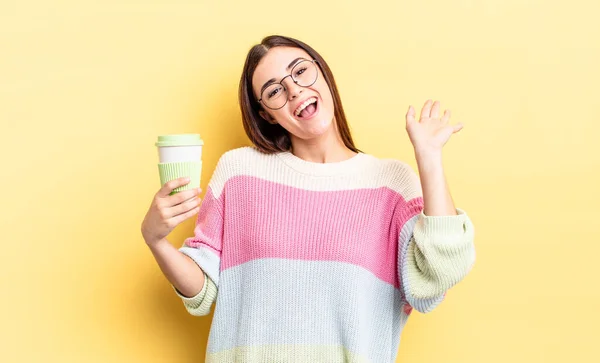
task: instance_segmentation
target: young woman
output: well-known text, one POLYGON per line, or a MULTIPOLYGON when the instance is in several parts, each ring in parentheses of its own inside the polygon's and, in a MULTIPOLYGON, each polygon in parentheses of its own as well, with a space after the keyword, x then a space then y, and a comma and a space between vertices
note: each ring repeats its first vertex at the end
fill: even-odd
POLYGON ((473 225, 464 211, 454 206, 442 169, 442 147, 462 125, 449 125, 450 112, 440 113, 440 102, 426 101, 418 120, 411 106, 406 115, 406 128, 415 152, 420 177, 403 161, 379 159, 358 150, 353 143, 334 78, 325 60, 306 43, 285 36, 269 36, 250 49, 241 76, 239 95, 244 127, 254 146, 228 151, 220 158, 200 208, 197 189, 170 195, 171 190, 188 182, 184 179, 167 182, 156 194, 142 225, 142 234, 156 261, 191 315, 207 315, 216 301, 205 362, 395 362, 402 330, 413 307, 423 313, 431 311, 444 299, 446 291, 464 278, 474 264, 473 225), (187 238, 180 249, 173 247, 166 239, 172 228, 198 213, 193 237, 187 238))

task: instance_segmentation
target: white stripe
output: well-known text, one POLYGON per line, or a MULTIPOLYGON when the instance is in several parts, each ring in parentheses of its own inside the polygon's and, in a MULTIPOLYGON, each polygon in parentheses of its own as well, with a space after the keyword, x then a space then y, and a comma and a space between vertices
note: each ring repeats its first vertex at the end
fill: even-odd
POLYGON ((328 163, 322 164, 303 161, 289 153, 265 154, 252 147, 243 147, 231 150, 222 155, 212 176, 209 186, 215 198, 219 198, 226 182, 233 177, 242 175, 254 177, 288 186, 314 191, 329 191, 363 189, 371 189, 387 187, 403 196, 406 201, 422 195, 419 178, 409 165, 399 160, 387 159, 380 159, 367 154, 358 154, 354 159, 337 163, 328 163))

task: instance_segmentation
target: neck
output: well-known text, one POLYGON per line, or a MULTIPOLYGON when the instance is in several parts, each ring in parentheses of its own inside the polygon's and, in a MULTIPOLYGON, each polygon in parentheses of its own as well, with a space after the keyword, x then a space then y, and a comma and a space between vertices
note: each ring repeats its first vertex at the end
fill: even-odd
POLYGON ((343 161, 357 154, 345 145, 336 127, 332 127, 329 131, 324 134, 312 139, 301 139, 294 136, 291 137, 292 147, 291 153, 300 158, 306 161, 320 163, 329 163, 343 161))

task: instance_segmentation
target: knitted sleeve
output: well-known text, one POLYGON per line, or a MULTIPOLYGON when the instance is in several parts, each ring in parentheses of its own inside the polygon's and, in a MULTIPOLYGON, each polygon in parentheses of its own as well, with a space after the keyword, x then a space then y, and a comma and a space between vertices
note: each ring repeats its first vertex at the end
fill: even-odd
POLYGON ((215 301, 217 293, 217 288, 214 282, 204 273, 205 283, 201 291, 196 295, 192 297, 187 297, 183 295, 173 286, 175 292, 182 300, 187 311, 192 315, 199 316, 208 315, 210 312, 210 308, 213 302, 215 301))
MULTIPOLYGON (((471 221, 464 210, 457 208, 457 216, 426 216, 423 212, 423 197, 419 195, 407 201, 400 200, 404 207, 400 214, 402 223, 400 227, 398 265, 403 297, 408 304, 423 313, 430 312, 443 301, 446 291, 463 279, 471 269, 475 260, 474 237, 474 229, 471 221)), ((419 179, 412 170, 408 170, 406 180, 416 183, 412 190, 421 190, 419 179)))
POLYGON ((225 174, 226 168, 223 156, 219 161, 212 177, 198 213, 194 230, 194 235, 185 239, 183 245, 179 250, 191 258, 203 271, 205 278, 205 283, 202 289, 196 296, 190 297, 183 296, 176 288, 175 292, 181 299, 188 312, 192 315, 200 316, 209 314, 212 303, 216 300, 219 282, 220 268, 224 222, 223 215, 224 183, 226 179, 225 174))

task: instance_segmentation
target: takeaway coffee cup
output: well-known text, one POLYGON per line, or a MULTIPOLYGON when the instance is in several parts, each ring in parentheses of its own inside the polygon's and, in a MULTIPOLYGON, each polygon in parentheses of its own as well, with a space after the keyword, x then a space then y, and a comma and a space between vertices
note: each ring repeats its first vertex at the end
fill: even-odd
POLYGON ((175 188, 170 194, 172 195, 178 192, 199 187, 202 167, 202 160, 201 162, 203 142, 199 134, 171 134, 158 136, 158 140, 155 144, 158 149, 159 162, 158 165, 161 186, 171 180, 183 177, 190 177, 190 182, 183 186, 175 188))

